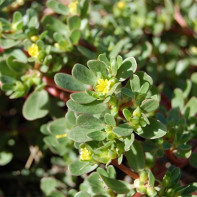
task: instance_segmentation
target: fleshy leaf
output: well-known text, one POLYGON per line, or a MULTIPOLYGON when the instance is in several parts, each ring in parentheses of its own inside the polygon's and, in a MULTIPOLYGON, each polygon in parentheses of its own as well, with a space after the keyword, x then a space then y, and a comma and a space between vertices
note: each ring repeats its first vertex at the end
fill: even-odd
POLYGON ((84 84, 91 85, 93 85, 95 82, 96 78, 92 71, 91 71, 86 67, 80 64, 75 64, 72 70, 72 74, 74 78, 84 84))
POLYGON ((75 79, 70 75, 62 73, 58 73, 56 74, 54 79, 56 84, 60 87, 67 90, 72 91, 83 91, 89 87, 85 85, 80 83, 80 82, 75 79))
POLYGON ((92 165, 88 162, 82 161, 76 161, 72 163, 69 167, 69 169, 72 174, 72 175, 77 176, 79 176, 90 172, 94 170, 98 165, 96 164, 92 165))
POLYGON ((33 92, 27 99, 24 104, 23 109, 23 113, 24 117, 28 120, 33 120, 41 118, 47 115, 48 114, 50 105, 49 104, 49 98, 48 93, 44 90, 43 90, 39 92, 33 92))
POLYGON ((144 126, 140 132, 135 132, 142 137, 146 138, 147 139, 155 139, 163 137, 166 133, 167 131, 165 125, 163 124, 159 121, 155 119, 151 118, 149 118, 150 124, 145 127, 144 126))
POLYGON ((145 165, 145 158, 144 153, 142 147, 140 143, 136 141, 135 140, 131 146, 130 150, 127 152, 126 153, 126 157, 128 161, 129 164, 134 171, 137 172, 142 169, 144 169, 145 165))
POLYGON ((126 136, 130 135, 133 131, 133 129, 129 124, 125 123, 123 124, 121 124, 114 128, 113 131, 114 133, 120 136, 126 136))
POLYGON ((92 116, 84 115, 80 115, 77 119, 77 125, 83 128, 91 129, 95 130, 99 130, 103 129, 103 124, 102 126, 103 122, 101 120, 96 118, 92 116))
POLYGON ((51 133, 55 135, 64 134, 66 133, 66 128, 67 130, 66 123, 66 118, 60 118, 53 121, 54 122, 49 123, 48 128, 51 133))
POLYGON ((92 130, 84 128, 78 127, 76 127, 74 128, 66 133, 68 133, 67 137, 68 135, 68 138, 72 139, 73 141, 81 143, 91 141, 92 139, 88 137, 88 134, 92 132, 92 130))
POLYGON ((70 30, 76 29, 80 29, 81 23, 81 19, 76 15, 72 16, 71 15, 68 19, 68 25, 70 30))
POLYGON ((106 65, 106 64, 101 61, 97 60, 89 60, 87 64, 91 71, 92 70, 95 74, 96 75, 99 73, 101 73, 104 78, 107 76, 106 65))
POLYGON ((70 96, 72 100, 78 103, 83 104, 87 104, 92 102, 96 100, 97 99, 93 97, 88 94, 83 92, 78 92, 80 93, 74 93, 70 95, 72 96, 70 96))
POLYGON ((142 109, 146 112, 148 113, 149 112, 155 111, 159 106, 159 102, 157 100, 153 99, 147 99, 143 101, 140 107, 142 109))
POLYGON ((99 114, 105 111, 106 109, 106 105, 103 103, 97 101, 90 103, 92 104, 87 104, 85 105, 79 104, 71 100, 70 99, 67 103, 68 108, 72 110, 73 111, 80 113, 91 114, 99 114))

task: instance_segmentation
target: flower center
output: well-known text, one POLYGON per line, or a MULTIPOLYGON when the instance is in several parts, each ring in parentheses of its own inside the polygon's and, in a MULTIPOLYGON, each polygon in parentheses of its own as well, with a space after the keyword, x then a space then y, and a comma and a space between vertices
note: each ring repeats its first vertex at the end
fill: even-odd
POLYGON ((29 55, 33 57, 37 57, 39 54, 39 49, 37 45, 36 44, 33 44, 28 48, 27 52, 28 50, 29 55))
POLYGON ((96 91, 99 92, 104 93, 105 94, 109 92, 110 86, 110 81, 106 79, 105 80, 103 79, 98 79, 96 87, 96 91))
POLYGON ((81 148, 80 151, 80 159, 83 160, 88 161, 86 160, 91 160, 91 155, 90 151, 86 148, 81 148))

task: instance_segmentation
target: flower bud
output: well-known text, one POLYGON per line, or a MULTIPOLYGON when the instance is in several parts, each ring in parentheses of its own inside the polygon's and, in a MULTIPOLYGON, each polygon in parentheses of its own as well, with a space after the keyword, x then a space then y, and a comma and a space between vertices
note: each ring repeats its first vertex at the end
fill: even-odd
POLYGON ((147 195, 153 197, 151 196, 156 196, 157 192, 156 191, 153 187, 147 187, 146 193, 147 195))
POLYGON ((148 172, 144 171, 141 171, 139 175, 140 176, 139 180, 140 178, 140 182, 145 183, 148 178, 148 172))

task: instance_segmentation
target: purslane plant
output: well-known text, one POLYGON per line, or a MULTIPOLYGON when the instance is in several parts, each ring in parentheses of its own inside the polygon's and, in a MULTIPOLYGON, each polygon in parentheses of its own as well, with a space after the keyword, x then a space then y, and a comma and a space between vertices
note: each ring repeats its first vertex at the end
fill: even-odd
POLYGON ((1 59, 1 80, 2 84, 1 89, 7 93, 12 98, 18 98, 27 95, 27 94, 33 86, 37 90, 41 89, 46 85, 42 78, 44 76, 51 76, 62 68, 64 64, 68 62, 68 57, 67 53, 71 52, 78 43, 81 36, 81 30, 85 30, 86 26, 81 27, 81 18, 77 14, 86 15, 87 9, 84 9, 84 3, 89 5, 85 2, 78 5, 78 1, 74 1, 69 4, 69 8, 64 5, 54 1, 50 1, 47 5, 54 8, 59 14, 65 14, 67 18, 66 24, 62 21, 52 16, 47 15, 43 16, 41 21, 39 21, 39 10, 43 8, 39 7, 37 9, 29 8, 23 16, 20 11, 15 11, 11 21, 4 18, 0 18, 0 45, 3 52, 3 56, 1 59))
POLYGON ((152 87, 153 83, 151 77, 144 72, 136 72, 137 66, 135 59, 133 57, 122 60, 121 56, 114 58, 109 61, 106 56, 103 54, 98 57, 98 60, 91 60, 87 62, 88 68, 80 64, 75 64, 72 70, 72 76, 67 74, 60 73, 55 75, 55 82, 62 88, 72 91, 76 91, 83 87, 83 91, 71 94, 71 98, 67 103, 69 111, 68 114, 68 119, 71 115, 74 123, 71 128, 67 131, 68 137, 76 142, 80 148, 81 160, 92 162, 110 163, 112 159, 119 157, 119 163, 121 163, 124 152, 129 150, 134 140, 134 132, 143 138, 152 139, 160 138, 166 134, 166 128, 161 122, 151 117, 159 105, 159 96, 153 91, 152 87))
MULTIPOLYGON (((99 164, 104 163, 107 167, 110 163, 121 169, 126 167, 121 164, 125 155, 129 164, 134 172, 127 170, 127 174, 136 180, 130 184, 116 180, 111 176, 109 172, 107 173, 100 168, 90 176, 95 178, 89 178, 100 184, 98 179, 99 175, 109 188, 108 194, 113 196, 116 193, 124 193, 128 195, 134 194, 135 190, 140 193, 149 196, 162 196, 167 192, 166 196, 178 195, 182 193, 189 194, 196 190, 196 185, 189 185, 187 189, 183 187, 178 183, 168 182, 174 175, 177 182, 181 172, 176 168, 171 167, 163 179, 163 181, 156 184, 154 175, 150 170, 145 168, 144 151, 142 145, 145 138, 147 144, 152 141, 157 144, 161 143, 162 137, 166 135, 167 131, 166 126, 153 117, 159 105, 159 94, 155 91, 151 77, 146 72, 137 71, 137 63, 133 57, 129 57, 124 60, 120 57, 108 59, 105 54, 100 54, 97 60, 91 60, 87 62, 87 67, 80 64, 75 64, 72 70, 72 75, 61 73, 55 74, 55 81, 58 86, 72 92, 70 99, 67 103, 68 111, 65 118, 64 131, 58 138, 67 137, 75 142, 75 146, 79 151, 80 155, 79 160, 72 163, 69 168, 73 175, 82 175, 91 171, 98 167, 99 164), (122 188, 116 188, 116 184, 122 184, 122 188)), ((90 195, 83 190, 75 196, 90 195)), ((112 165, 107 168, 111 169, 112 165)))
MULTIPOLYGON (((42 176, 40 187, 46 196, 95 197, 165 196, 169 197, 180 196, 191 196, 197 187, 195 180, 188 180, 184 177, 191 166, 196 167, 197 156, 196 142, 197 132, 196 128, 197 100, 197 76, 195 72, 197 49, 195 45, 196 37, 196 1, 179 0, 174 2, 170 0, 158 1, 132 0, 134 1, 122 0, 95 1, 81 0, 61 1, 51 0, 46 1, 2 0, 0 4, 0 34, 0 85, 2 90, 12 98, 22 97, 26 100, 23 107, 23 115, 29 122, 33 129, 38 127, 44 122, 40 129, 43 136, 44 145, 39 146, 43 154, 43 159, 49 159, 45 148, 49 148, 56 159, 51 159, 49 168, 42 170, 42 176), (96 58, 98 55, 98 60, 90 60, 85 67, 87 60, 96 58), (184 172, 180 182, 181 170, 184 172), (114 166, 119 169, 116 174, 114 166), (173 167, 172 163, 180 168, 173 167), (54 74, 56 84, 53 82, 54 74), (71 175, 80 176, 80 178, 71 175)), ((12 140, 6 140, 2 137, 1 142, 3 149, 0 153, 0 165, 6 165, 16 156, 6 151, 8 144, 13 144, 12 140)), ((18 126, 14 119, 10 125, 12 130, 18 126)), ((30 135, 28 143, 34 144, 30 135)), ((12 113, 11 109, 5 116, 12 113)))

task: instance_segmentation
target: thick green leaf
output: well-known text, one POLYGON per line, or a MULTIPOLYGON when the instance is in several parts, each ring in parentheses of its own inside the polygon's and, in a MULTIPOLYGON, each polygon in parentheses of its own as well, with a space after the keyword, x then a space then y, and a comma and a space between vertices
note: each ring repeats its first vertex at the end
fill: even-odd
POLYGON ((120 194, 128 193, 129 192, 131 188, 130 189, 130 184, 126 182, 115 179, 110 178, 102 175, 100 174, 101 177, 107 186, 114 191, 120 194))
POLYGON ((87 136, 96 141, 101 141, 105 139, 105 133, 102 131, 93 131, 95 132, 88 133, 87 136))
POLYGON ((140 90, 140 80, 138 76, 134 74, 132 79, 130 81, 130 86, 132 91, 135 92, 139 92, 140 90))
POLYGON ((66 118, 60 118, 53 121, 54 122, 49 123, 48 128, 51 133, 55 135, 58 135, 65 134, 67 129, 66 124, 66 118))
POLYGON ((72 74, 74 78, 83 83, 89 85, 93 85, 95 82, 96 78, 92 71, 91 71, 86 67, 80 64, 75 64, 72 70, 72 74))
POLYGON ((171 0, 164 0, 166 11, 167 9, 168 14, 169 14, 173 15, 174 13, 174 6, 171 0))
POLYGON ((185 106, 183 110, 183 114, 189 117, 192 117, 196 115, 197 113, 197 98, 196 97, 192 97, 185 106))
POLYGON ((76 119, 75 115, 73 111, 68 110, 68 111, 65 117, 66 117, 66 119, 70 124, 75 125, 76 125, 76 119))
POLYGON ((126 108, 125 107, 122 111, 124 116, 128 122, 131 118, 132 116, 132 115, 130 111, 126 108))
POLYGON ((80 115, 77 119, 77 125, 83 128, 91 129, 95 131, 95 130, 99 130, 103 129, 103 122, 99 119, 96 118, 92 116, 84 115, 80 115))
POLYGON ((57 179, 56 181, 54 178, 46 177, 44 178, 42 178, 40 188, 41 186, 41 190, 47 195, 49 195, 52 191, 56 191, 55 190, 58 185, 57 179))
POLYGON ((49 98, 48 93, 44 90, 43 90, 39 92, 33 92, 26 100, 23 107, 23 116, 28 120, 33 120, 41 118, 47 115, 49 111, 50 106, 49 102, 49 98))
POLYGON ((18 73, 24 73, 25 71, 28 67, 29 66, 23 63, 24 62, 20 62, 13 56, 9 56, 7 59, 7 63, 10 69, 15 72, 18 73))
MULTIPOLYGON (((188 185, 184 186, 184 192, 183 190, 182 195, 187 195, 197 191, 197 182, 193 182, 195 183, 192 183, 188 185)), ((194 197, 196 195, 192 196, 194 197)))
POLYGON ((73 141, 81 143, 93 140, 89 137, 88 138, 88 134, 92 132, 92 130, 79 127, 76 127, 74 128, 66 133, 68 133, 68 136, 67 134, 68 138, 72 139, 73 141))
POLYGON ((48 1, 47 2, 47 6, 53 10, 57 13, 59 14, 66 15, 68 12, 68 8, 64 5, 55 0, 50 0, 48 1))
POLYGON ((19 44, 20 42, 21 41, 17 41, 10 39, 0 39, 0 45, 3 49, 7 49, 15 46, 19 44))
POLYGON ((154 187, 155 182, 155 178, 152 172, 151 171, 150 169, 148 174, 149 180, 149 185, 153 187, 154 187))
POLYGON ((127 58, 122 62, 125 63, 123 62, 130 61, 132 64, 131 68, 132 70, 134 74, 137 69, 137 63, 134 57, 129 57, 127 58))
POLYGON ((133 65, 133 63, 131 61, 127 60, 128 61, 123 61, 123 62, 119 69, 118 68, 117 77, 119 80, 120 81, 125 81, 125 80, 133 75, 133 68, 134 70, 133 65))
POLYGON ((110 66, 110 62, 106 56, 105 52, 104 54, 100 54, 98 57, 98 60, 102 62, 108 67, 110 66))
POLYGON ((155 119, 151 118, 149 118, 150 124, 143 128, 142 129, 140 132, 137 132, 138 135, 147 139, 155 139, 163 137, 166 133, 167 132, 166 129, 165 125, 164 125, 159 121, 155 119))
POLYGON ((129 43, 130 39, 128 37, 126 38, 125 38, 121 40, 114 46, 112 51, 110 53, 109 57, 111 58, 115 58, 121 51, 125 44, 129 43))
POLYGON ((156 110, 159 106, 159 102, 157 100, 153 99, 147 99, 143 101, 140 107, 142 109, 146 112, 148 113, 156 110))
POLYGON ((75 101, 69 100, 67 103, 67 107, 71 110, 75 112, 89 114, 99 114, 105 111, 106 109, 106 105, 104 103, 98 102, 97 101, 90 103, 92 104, 87 104, 85 105, 84 103, 84 105, 73 102, 75 101))
POLYGON ((132 89, 126 88, 122 88, 121 90, 122 94, 123 94, 131 98, 134 98, 135 94, 130 90, 132 89))
POLYGON ((197 72, 196 72, 191 75, 192 87, 192 92, 193 96, 197 97, 197 72))
POLYGON ((195 167, 196 169, 197 167, 197 153, 192 153, 190 158, 189 159, 191 166, 195 167))
POLYGON ((7 164, 12 160, 13 156, 14 155, 10 152, 3 151, 1 152, 0 153, 0 166, 3 166, 7 164))
POLYGON ((87 64, 91 71, 92 70, 95 74, 96 76, 98 73, 102 73, 101 74, 103 77, 104 79, 107 75, 106 64, 101 61, 97 60, 89 60, 87 64))
POLYGON ((104 118, 106 123, 109 125, 112 125, 110 126, 114 127, 116 126, 116 122, 114 116, 110 114, 106 113, 108 114, 105 114, 104 118))
POLYGON ((19 22, 22 18, 22 14, 18 11, 16 11, 15 13, 14 11, 13 18, 13 23, 15 23, 19 22))
POLYGON ((75 15, 74 16, 70 16, 68 19, 68 25, 70 30, 76 29, 80 29, 81 23, 81 18, 80 20, 79 16, 75 15))
POLYGON ((173 108, 179 108, 181 111, 183 109, 184 103, 183 93, 181 89, 176 88, 174 91, 174 96, 171 102, 173 108))
POLYGON ((148 42, 146 41, 142 47, 142 52, 141 57, 142 59, 146 59, 151 55, 152 49, 152 45, 148 42))
POLYGON ((147 82, 151 85, 153 85, 153 81, 151 77, 145 72, 141 71, 139 71, 135 74, 139 77, 141 85, 145 83, 146 82, 147 82))
POLYGON ((76 193, 74 197, 90 197, 92 196, 88 193, 83 191, 79 191, 81 192, 76 193))
POLYGON ((148 91, 150 86, 148 82, 145 82, 141 87, 139 91, 141 95, 142 94, 146 94, 148 91))
POLYGON ((90 0, 81 0, 80 3, 80 11, 81 9, 80 16, 82 18, 87 17, 88 12, 90 4, 90 0))
POLYGON ((62 73, 58 73, 56 74, 54 79, 56 84, 60 87, 67 90, 74 91, 83 91, 89 87, 81 83, 75 79, 70 75, 62 73))
POLYGON ((72 100, 78 103, 83 104, 87 104, 92 102, 96 100, 97 99, 93 97, 88 94, 83 92, 78 92, 80 93, 74 93, 70 95, 72 96, 70 96, 72 100))
POLYGON ((79 30, 77 29, 75 29, 71 32, 70 37, 70 38, 73 44, 77 44, 80 38, 81 34, 79 30))
POLYGON ((76 161, 72 163, 69 167, 69 169, 72 174, 72 175, 77 176, 78 176, 88 173, 92 171, 96 168, 97 168, 98 165, 96 164, 92 165, 88 162, 82 161, 76 161))
POLYGON ((42 20, 41 22, 43 26, 46 29, 44 30, 48 30, 48 34, 52 37, 54 32, 57 32, 63 35, 67 36, 68 34, 68 27, 60 20, 52 16, 45 16, 42 20))
POLYGON ((53 196, 58 197, 65 197, 65 195, 61 192, 57 190, 53 191, 52 191, 48 197, 55 197, 53 196))
POLYGON ((91 191, 95 194, 105 194, 106 190, 105 190, 103 182, 101 181, 98 173, 97 172, 93 172, 86 180, 87 180, 88 184, 91 189, 91 191))
POLYGON ((132 169, 136 172, 138 172, 140 170, 144 169, 145 165, 145 158, 144 153, 142 147, 140 143, 136 141, 134 141, 134 142, 131 146, 130 150, 127 152, 126 153, 126 157, 129 164, 132 169))
POLYGON ((133 129, 129 124, 125 123, 124 124, 120 124, 116 127, 113 129, 113 132, 117 135, 122 136, 126 136, 130 135, 133 131, 133 129))
POLYGON ((124 143, 125 145, 124 149, 125 151, 129 151, 132 144, 133 144, 135 137, 136 136, 132 133, 131 135, 124 139, 124 143))
POLYGON ((94 59, 96 56, 95 52, 92 51, 82 46, 77 46, 78 51, 83 55, 89 59, 94 59))

